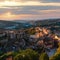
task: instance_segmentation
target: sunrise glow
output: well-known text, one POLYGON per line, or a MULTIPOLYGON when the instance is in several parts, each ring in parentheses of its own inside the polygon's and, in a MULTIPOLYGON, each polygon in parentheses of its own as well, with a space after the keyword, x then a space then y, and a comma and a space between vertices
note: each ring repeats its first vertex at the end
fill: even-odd
POLYGON ((2 2, 0 2, 0 6, 3 6, 1 7, 6 6, 28 6, 26 5, 31 6, 33 5, 34 6, 38 5, 36 6, 60 6, 60 3, 45 3, 37 1, 32 1, 22 2, 18 2, 14 0, 9 1, 11 0, 6 0, 2 2))
POLYGON ((10 20, 14 19, 28 19, 26 20, 33 19, 34 20, 35 19, 39 19, 52 18, 59 18, 60 16, 60 1, 56 1, 56 0, 55 1, 51 0, 52 1, 48 0, 0 0, 0 19, 4 19, 8 20, 12 19, 10 20), (16 17, 17 17, 18 18, 16 18, 16 17))
POLYGON ((8 12, 4 14, 5 16, 5 17, 9 18, 14 16, 16 15, 13 15, 9 12, 8 12))
POLYGON ((5 0, 4 2, 0 2, 0 6, 19 6, 20 4, 18 2, 12 1, 5 0))
POLYGON ((5 20, 3 19, 7 20, 10 20, 14 18, 15 16, 16 18, 16 16, 9 12, 7 12, 5 13, 0 15, 0 19, 5 20))

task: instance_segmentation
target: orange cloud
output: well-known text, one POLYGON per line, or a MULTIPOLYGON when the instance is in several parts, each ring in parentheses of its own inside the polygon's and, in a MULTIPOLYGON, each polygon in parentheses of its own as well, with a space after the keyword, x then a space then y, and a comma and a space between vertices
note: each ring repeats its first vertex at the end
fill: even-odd
POLYGON ((60 9, 57 9, 53 10, 55 9, 48 10, 50 9, 46 10, 32 10, 34 9, 30 10, 33 11, 38 12, 36 11, 41 12, 57 12, 55 11, 60 12, 60 9))
MULTIPOLYGON (((8 12, 1 14, 0 15, 0 20, 16 20, 20 19, 24 20, 28 20, 35 19, 33 20, 39 19, 52 18, 59 18, 60 17, 60 13, 54 12, 52 14, 50 10, 45 10, 44 12, 43 10, 44 13, 38 15, 26 14, 18 14, 20 15, 13 14, 9 12, 8 12), (48 11, 48 13, 46 12, 48 11), (49 11, 50 11, 50 12, 49 13, 49 11)), ((59 9, 58 11, 60 12, 59 9)), ((53 10, 52 9, 52 11, 53 11, 53 10)))
POLYGON ((38 10, 38 12, 45 13, 51 13, 60 12, 60 9, 56 9, 54 10, 38 10))
POLYGON ((48 3, 44 3, 40 1, 24 1, 26 2, 19 1, 19 2, 12 0, 14 1, 10 1, 6 0, 1 2, 0 1, 0 6, 33 6, 31 5, 36 6, 60 6, 60 3, 58 2, 59 3, 55 2, 56 3, 52 2, 48 3))
POLYGON ((23 14, 15 15, 9 12, 7 12, 3 14, 0 14, 0 19, 5 20, 11 20, 18 19, 29 18, 33 17, 35 15, 29 14, 23 14))

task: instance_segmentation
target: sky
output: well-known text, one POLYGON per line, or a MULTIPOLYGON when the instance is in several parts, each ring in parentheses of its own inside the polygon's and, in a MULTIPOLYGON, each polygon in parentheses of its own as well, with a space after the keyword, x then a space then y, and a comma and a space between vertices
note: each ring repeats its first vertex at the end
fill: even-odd
POLYGON ((35 20, 46 19, 59 18, 60 18, 60 0, 0 0, 0 20, 35 20))

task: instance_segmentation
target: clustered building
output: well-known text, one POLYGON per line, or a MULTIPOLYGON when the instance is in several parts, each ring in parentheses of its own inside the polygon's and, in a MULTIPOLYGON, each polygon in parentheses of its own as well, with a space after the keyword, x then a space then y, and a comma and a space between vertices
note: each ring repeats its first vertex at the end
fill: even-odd
POLYGON ((37 50, 39 48, 44 47, 46 49, 51 49, 57 46, 54 45, 55 41, 59 41, 56 39, 56 35, 51 33, 52 32, 48 29, 46 28, 34 27, 36 28, 31 28, 27 29, 27 32, 26 29, 14 30, 0 30, 0 50, 4 51, 5 52, 13 51, 17 51, 21 49, 24 49, 31 48, 35 50, 37 50), (31 31, 34 29, 35 33, 34 31, 34 34, 31 34, 31 31), (30 34, 28 33, 30 30, 30 34))

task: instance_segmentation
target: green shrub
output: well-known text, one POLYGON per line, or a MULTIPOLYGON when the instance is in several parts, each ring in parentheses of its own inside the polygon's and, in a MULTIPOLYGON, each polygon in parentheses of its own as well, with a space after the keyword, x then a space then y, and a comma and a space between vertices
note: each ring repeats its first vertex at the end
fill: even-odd
POLYGON ((13 52, 10 52, 6 53, 0 56, 0 60, 5 60, 8 56, 12 56, 13 52))
POLYGON ((14 55, 14 60, 38 60, 39 54, 36 52, 30 49, 25 49, 27 50, 23 50, 19 52, 15 57, 14 55))
POLYGON ((39 58, 39 60, 49 60, 49 58, 47 54, 46 53, 42 53, 39 58))
POLYGON ((60 54, 57 54, 53 56, 49 59, 52 60, 60 60, 60 54))

